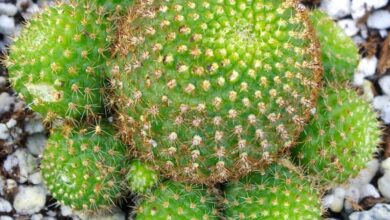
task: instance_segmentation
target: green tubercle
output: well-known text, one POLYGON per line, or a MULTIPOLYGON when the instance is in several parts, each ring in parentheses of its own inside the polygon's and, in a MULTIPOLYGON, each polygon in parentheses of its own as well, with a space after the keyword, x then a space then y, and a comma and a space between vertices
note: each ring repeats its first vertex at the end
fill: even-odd
POLYGON ((344 30, 340 27, 325 13, 319 10, 313 10, 310 14, 310 18, 321 44, 322 59, 325 71, 324 77, 327 82, 332 82, 343 83, 352 79, 359 60, 359 53, 355 44, 351 38, 345 34, 344 30))
POLYGON ((74 128, 70 126, 65 126, 60 129, 53 131, 46 146, 41 164, 42 172, 45 184, 51 195, 59 201, 59 203, 69 206, 74 210, 93 211, 106 208, 114 204, 124 193, 127 185, 125 180, 128 167, 128 161, 126 147, 121 142, 112 136, 112 131, 109 126, 96 126, 94 129, 74 128))
POLYGON ((321 208, 319 196, 314 188, 303 176, 299 175, 288 169, 280 165, 273 165, 262 172, 257 172, 253 173, 239 181, 228 184, 225 193, 225 216, 227 220, 251 219, 272 220, 278 219, 291 220, 312 220, 321 219, 321 208))
POLYGON ((381 132, 379 123, 376 118, 377 116, 370 105, 357 95, 355 90, 344 88, 348 86, 335 86, 331 85, 322 91, 318 105, 317 112, 312 120, 306 127, 300 138, 299 145, 292 150, 292 155, 296 163, 304 166, 306 170, 313 174, 318 175, 324 182, 337 184, 345 182, 350 177, 355 176, 358 172, 364 168, 366 163, 371 159, 380 141, 381 132))
POLYGON ((32 109, 44 115, 49 122, 56 118, 71 118, 78 119, 96 115, 104 111, 103 99, 105 76, 104 68, 106 59, 109 55, 109 48, 112 41, 112 28, 107 14, 102 7, 98 7, 93 1, 79 1, 71 0, 70 3, 57 5, 46 9, 29 22, 11 47, 10 54, 6 61, 10 76, 10 80, 14 88, 32 109))
POLYGON ((280 0, 238 1, 195 1, 172 0, 149 3, 136 2, 118 28, 120 32, 119 42, 115 46, 122 61, 112 67, 112 87, 117 89, 114 101, 118 108, 117 126, 122 134, 124 141, 134 147, 141 160, 149 162, 166 176, 181 181, 200 183, 212 183, 221 182, 244 175, 265 163, 278 152, 291 146, 308 119, 309 113, 313 107, 322 72, 317 42, 307 17, 307 13, 296 0, 284 1, 280 0))
POLYGON ((131 191, 136 193, 143 194, 148 191, 149 191, 157 184, 158 180, 158 173, 149 166, 146 164, 138 160, 135 160, 130 163, 130 168, 129 172, 127 176, 127 180, 129 184, 129 187, 131 191))
POLYGON ((142 201, 136 209, 136 215, 135 220, 179 220, 183 219, 192 220, 217 220, 218 212, 216 209, 216 199, 211 194, 208 189, 201 185, 187 184, 177 182, 167 181, 162 184, 142 201))

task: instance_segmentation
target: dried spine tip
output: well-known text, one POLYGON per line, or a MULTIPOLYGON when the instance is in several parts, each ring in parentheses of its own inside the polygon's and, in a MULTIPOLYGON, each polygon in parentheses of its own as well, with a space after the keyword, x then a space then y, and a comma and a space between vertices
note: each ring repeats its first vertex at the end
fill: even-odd
POLYGON ((110 206, 122 196, 127 185, 125 179, 128 167, 128 162, 126 148, 120 141, 112 137, 112 131, 108 126, 104 125, 98 129, 103 129, 103 132, 96 132, 96 128, 89 129, 75 128, 67 125, 54 131, 49 138, 42 160, 41 167, 45 184, 51 195, 59 201, 59 203, 69 206, 74 210, 95 211, 110 206))
POLYGON ((291 170, 283 166, 274 164, 260 173, 253 173, 237 182, 229 183, 225 192, 225 198, 224 202, 226 219, 230 220, 237 219, 262 219, 266 220, 270 219, 296 219, 296 218, 309 220, 316 219, 321 219, 321 207, 318 194, 314 187, 309 182, 305 180, 303 174, 298 174, 291 170))
POLYGON ((301 9, 296 1, 261 1, 240 3, 232 0, 228 5, 221 1, 211 2, 197 1, 183 2, 175 1, 151 2, 137 1, 129 10, 127 17, 123 18, 120 27, 119 40, 115 47, 121 57, 113 67, 111 72, 113 84, 122 83, 115 96, 120 118, 117 125, 125 141, 133 146, 142 160, 149 161, 165 175, 178 180, 205 183, 221 182, 238 177, 265 163, 279 151, 292 145, 307 119, 316 97, 316 91, 322 74, 318 46, 307 18, 307 12, 301 9))
POLYGON ((371 159, 380 141, 381 132, 379 123, 376 119, 376 115, 369 103, 367 103, 351 89, 345 89, 346 85, 339 85, 337 86, 332 84, 321 92, 316 114, 312 120, 305 128, 304 132, 302 132, 298 146, 291 151, 295 162, 304 166, 307 170, 313 174, 318 174, 325 183, 331 184, 343 183, 350 177, 357 175, 360 170, 364 168, 366 163, 371 159))
POLYGON ((109 17, 106 12, 89 0, 78 2, 71 0, 69 4, 60 4, 48 8, 31 20, 21 34, 16 38, 6 62, 9 70, 10 80, 16 91, 20 93, 31 108, 45 116, 45 120, 49 122, 57 118, 72 118, 77 119, 91 117, 103 111, 103 97, 99 92, 104 85, 105 74, 103 68, 105 60, 108 56, 108 48, 111 43, 110 36, 113 31, 109 22, 109 17))

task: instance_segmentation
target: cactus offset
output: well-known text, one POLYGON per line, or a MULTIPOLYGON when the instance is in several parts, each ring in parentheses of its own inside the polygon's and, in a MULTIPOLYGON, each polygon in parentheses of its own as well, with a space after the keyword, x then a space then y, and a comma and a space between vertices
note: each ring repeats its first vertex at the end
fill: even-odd
POLYGON ((128 159, 126 156, 126 147, 118 140, 112 137, 112 130, 106 126, 96 126, 93 130, 84 128, 76 129, 70 126, 64 126, 51 134, 43 156, 41 167, 45 184, 53 197, 59 200, 60 203, 71 207, 74 209, 87 211, 102 208, 107 208, 122 196, 126 188, 126 184, 125 177, 127 173, 128 163, 128 159))
POLYGON ((127 176, 129 187, 133 192, 137 193, 142 194, 150 190, 157 184, 158 180, 158 173, 156 172, 147 165, 137 160, 133 160, 130 165, 130 169, 127 176))
POLYGON ((310 220, 321 219, 321 207, 319 201, 318 194, 312 184, 305 180, 303 175, 295 173, 288 168, 278 165, 273 165, 260 173, 254 173, 237 182, 229 183, 226 190, 225 211, 225 215, 228 220, 239 219, 259 219, 266 220, 281 219, 288 220, 292 219, 301 220, 305 219, 310 220))
POLYGON ((69 4, 61 4, 49 8, 30 21, 12 46, 10 56, 5 60, 10 73, 10 79, 13 86, 25 100, 33 110, 37 111, 44 115, 49 123, 57 118, 73 118, 77 119, 84 118, 103 112, 103 98, 105 74, 103 70, 104 64, 113 35, 111 25, 107 20, 107 15, 102 8, 96 6, 90 1, 83 1, 86 3, 80 3, 73 1, 69 4))
POLYGON ((151 219, 156 220, 179 219, 198 220, 205 219, 210 220, 217 219, 218 213, 215 205, 216 200, 209 191, 204 186, 167 181, 159 186, 152 194, 146 197, 136 209, 136 220, 149 220, 151 219))
POLYGON ((114 66, 111 70, 113 87, 121 86, 115 101, 119 109, 118 126, 126 142, 133 145, 141 160, 152 162, 164 175, 178 180, 205 183, 215 183, 242 176, 266 162, 278 152, 290 147, 306 122, 315 100, 318 83, 321 78, 321 68, 318 47, 309 24, 306 11, 300 7, 297 1, 268 1, 260 0, 255 2, 233 1, 226 5, 223 1, 170 1, 151 4, 141 1, 135 4, 119 26, 121 39, 115 48, 122 58, 122 65, 114 66))
POLYGON ((310 19, 313 23, 318 37, 321 43, 321 53, 325 72, 324 77, 327 82, 332 82, 343 83, 348 81, 352 78, 359 59, 358 49, 352 39, 346 35, 342 29, 322 11, 315 10, 310 13, 310 19))
POLYGON ((319 101, 316 115, 301 134, 300 144, 292 150, 294 160, 313 174, 319 174, 322 180, 328 183, 342 183, 346 181, 348 177, 356 175, 372 157, 380 141, 380 125, 376 119, 376 115, 371 106, 359 97, 356 92, 350 89, 340 88, 340 86, 330 85, 321 92, 321 97, 319 101))

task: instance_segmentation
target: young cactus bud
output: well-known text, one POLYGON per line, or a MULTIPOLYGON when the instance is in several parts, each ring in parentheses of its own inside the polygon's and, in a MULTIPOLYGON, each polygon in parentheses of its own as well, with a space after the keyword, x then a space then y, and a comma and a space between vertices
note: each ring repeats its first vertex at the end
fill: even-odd
POLYGON ((41 167, 45 184, 51 195, 59 201, 59 203, 69 206, 75 210, 92 211, 105 208, 112 205, 116 201, 125 193, 126 185, 125 181, 128 165, 128 159, 126 156, 126 146, 112 136, 112 132, 109 126, 96 126, 93 130, 81 128, 81 129, 66 126, 53 132, 50 137, 43 156, 41 167))
POLYGON ((130 163, 130 168, 129 172, 127 176, 127 180, 131 191, 139 194, 143 194, 148 191, 149 191, 157 184, 158 180, 158 173, 151 168, 151 167, 144 163, 138 160, 135 160, 130 163))
POLYGON ((225 209, 226 218, 229 220, 244 219, 251 219, 272 220, 279 219, 288 220, 292 219, 301 220, 310 220, 321 219, 321 208, 319 196, 313 186, 306 180, 302 174, 298 175, 292 171, 284 167, 275 164, 260 173, 253 173, 237 182, 229 183, 226 190, 225 209))
POLYGON ((33 110, 43 114, 49 122, 56 118, 73 118, 78 119, 93 116, 103 111, 103 98, 105 75, 103 69, 111 41, 112 29, 106 12, 90 0, 81 1, 71 0, 70 3, 56 5, 48 8, 39 14, 29 22, 11 47, 10 54, 5 62, 9 70, 10 80, 14 88, 33 110))
POLYGON ((218 220, 218 212, 215 205, 216 201, 209 191, 204 186, 187 184, 176 182, 168 181, 162 184, 142 201, 136 209, 136 220, 147 220, 186 219, 193 220, 197 219, 218 220))
POLYGON ((313 174, 319 175, 324 182, 329 183, 339 184, 344 182, 358 173, 372 157, 380 140, 381 131, 379 123, 376 118, 377 116, 370 105, 357 95, 355 91, 351 89, 343 89, 347 86, 337 86, 331 85, 322 91, 315 116, 312 120, 306 127, 300 138, 299 145, 292 150, 292 155, 296 163, 304 166, 306 170, 313 174))

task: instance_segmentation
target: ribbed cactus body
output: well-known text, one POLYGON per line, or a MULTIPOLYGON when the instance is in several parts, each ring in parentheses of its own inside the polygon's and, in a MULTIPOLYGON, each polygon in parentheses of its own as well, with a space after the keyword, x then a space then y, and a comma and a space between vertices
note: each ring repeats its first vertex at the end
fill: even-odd
POLYGON ((108 52, 112 37, 112 26, 108 21, 108 16, 102 7, 98 7, 93 1, 70 1, 70 3, 56 5, 45 10, 30 21, 12 46, 10 54, 6 61, 13 87, 25 100, 32 109, 44 115, 49 122, 55 118, 73 118, 78 119, 103 112, 103 98, 105 74, 104 67, 105 60, 108 56, 108 52))
POLYGON ((128 167, 128 160, 125 146, 118 140, 113 138, 111 128, 96 126, 94 130, 86 129, 78 129, 67 126, 52 133, 48 141, 43 157, 41 167, 45 184, 51 195, 59 201, 59 203, 69 206, 76 210, 95 211, 98 209, 102 209, 114 204, 124 193, 127 185, 125 181, 128 167))
POLYGON ((332 85, 322 91, 319 101, 316 115, 306 127, 300 138, 299 145, 292 150, 294 159, 299 164, 304 166, 304 168, 313 174, 319 175, 322 180, 328 183, 343 183, 350 177, 356 175, 372 157, 380 140, 380 125, 376 118, 376 115, 371 106, 358 96, 354 90, 338 86, 332 85))
POLYGON ((119 41, 115 48, 121 57, 117 65, 112 66, 112 87, 117 89, 115 103, 118 108, 118 127, 125 141, 133 146, 141 159, 153 163, 164 175, 178 180, 207 183, 220 182, 246 174, 280 151, 291 146, 302 129, 313 107, 321 74, 318 47, 305 10, 295 1, 197 1, 174 1, 142 2, 135 3, 119 27, 119 41))
POLYGON ((135 160, 131 162, 129 171, 127 177, 129 187, 131 191, 136 193, 143 194, 148 191, 149 191, 157 184, 159 176, 159 174, 149 166, 149 165, 139 161, 140 160, 135 160))
POLYGON ((321 219, 321 208, 318 195, 315 189, 301 174, 297 174, 290 170, 279 165, 273 165, 260 173, 253 173, 237 182, 233 182, 228 184, 225 194, 225 215, 228 220, 247 219, 276 220, 274 219, 295 220, 312 220, 321 219))
POLYGON ((159 188, 154 191, 144 199, 140 205, 136 208, 135 219, 138 220, 165 220, 169 219, 174 220, 186 219, 191 220, 216 220, 218 215, 216 208, 216 201, 206 187, 199 185, 178 183, 178 182, 167 181, 159 186, 159 188))
POLYGON ((332 82, 343 83, 351 80, 356 69, 359 58, 359 53, 355 44, 351 38, 347 36, 343 29, 336 24, 327 14, 319 10, 313 10, 310 14, 310 19, 314 26, 321 45, 321 51, 324 68, 324 77, 327 82, 332 82))

